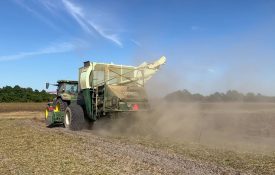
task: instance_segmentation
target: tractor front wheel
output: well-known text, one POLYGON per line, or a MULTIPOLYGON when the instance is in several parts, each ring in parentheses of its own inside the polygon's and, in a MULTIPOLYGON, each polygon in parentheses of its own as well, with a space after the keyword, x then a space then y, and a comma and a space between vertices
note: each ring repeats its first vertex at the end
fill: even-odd
POLYGON ((45 112, 45 118, 46 126, 49 127, 50 127, 52 123, 49 115, 50 110, 49 112, 49 107, 46 107, 45 112))
POLYGON ((82 107, 80 105, 76 104, 73 103, 66 108, 65 113, 64 120, 64 124, 65 128, 67 128, 74 131, 82 130, 84 126, 85 121, 84 117, 84 113, 82 107))

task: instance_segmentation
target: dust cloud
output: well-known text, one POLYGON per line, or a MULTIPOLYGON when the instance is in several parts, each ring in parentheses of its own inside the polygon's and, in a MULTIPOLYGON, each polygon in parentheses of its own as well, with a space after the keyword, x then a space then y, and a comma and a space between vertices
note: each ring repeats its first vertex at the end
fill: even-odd
POLYGON ((273 151, 275 146, 275 120, 274 116, 275 112, 275 104, 243 103, 171 103, 156 101, 158 102, 152 102, 152 111, 148 113, 141 113, 134 115, 125 115, 120 118, 108 121, 104 120, 97 122, 94 127, 94 131, 100 134, 106 135, 132 137, 140 136, 152 139, 165 139, 173 142, 194 143, 223 148, 238 149, 244 151, 261 151, 259 152, 273 151))
MULTIPOLYGON (((163 140, 168 140, 172 142, 193 143, 222 148, 228 148, 233 150, 266 152, 275 150, 275 104, 269 103, 197 103, 189 102, 183 103, 179 102, 169 103, 162 98, 169 92, 173 92, 175 87, 186 86, 181 82, 185 81, 188 85, 188 77, 183 74, 175 74, 172 68, 165 66, 147 83, 147 93, 149 96, 152 111, 148 113, 138 113, 135 115, 125 115, 120 118, 109 121, 104 120, 96 122, 94 128, 95 132, 105 135, 132 137, 145 137, 150 139, 163 140)), ((225 86, 230 87, 231 81, 225 82, 227 75, 224 75, 225 80, 220 82, 225 86)), ((252 83, 245 82, 247 85, 252 83)))

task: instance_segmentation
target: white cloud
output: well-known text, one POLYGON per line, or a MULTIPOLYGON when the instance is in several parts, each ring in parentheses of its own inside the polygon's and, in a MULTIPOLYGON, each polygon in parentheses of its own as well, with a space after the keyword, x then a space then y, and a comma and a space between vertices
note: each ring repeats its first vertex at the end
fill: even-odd
MULTIPOLYGON (((86 14, 81 6, 75 4, 68 0, 55 1, 45 0, 40 0, 38 1, 33 1, 33 2, 38 3, 54 16, 59 18, 59 19, 63 18, 59 15, 58 10, 61 10, 59 9, 65 10, 68 14, 72 16, 84 31, 92 35, 96 33, 102 37, 113 42, 119 46, 119 47, 123 47, 123 45, 117 33, 114 33, 112 29, 111 28, 105 29, 102 25, 97 23, 86 14)), ((58 30, 57 25, 56 25, 50 20, 35 9, 31 7, 31 5, 35 5, 30 1, 18 0, 14 0, 14 2, 23 8, 31 13, 36 17, 53 28, 57 30, 58 30)))
POLYGON ((92 19, 88 19, 87 16, 81 7, 67 0, 62 0, 63 3, 67 11, 78 23, 82 28, 84 30, 90 34, 93 34, 95 30, 100 36, 101 36, 104 38, 109 40, 117 44, 118 46, 123 47, 123 45, 118 35, 113 33, 107 33, 100 25, 95 23, 92 19))
POLYGON ((29 6, 21 0, 14 0, 15 3, 23 8, 32 14, 33 14, 33 16, 37 18, 46 24, 50 27, 56 30, 59 30, 57 26, 53 23, 46 17, 42 15, 40 15, 42 14, 38 12, 29 6))
POLYGON ((57 8, 56 3, 56 1, 46 0, 38 0, 39 2, 40 3, 46 8, 53 13, 55 13, 53 9, 56 9, 57 8))
POLYGON ((58 18, 60 20, 64 21, 64 20, 59 10, 60 6, 63 5, 61 1, 45 0, 36 0, 37 4, 38 3, 49 12, 51 13, 51 14, 54 18, 58 18))
POLYGON ((43 55, 47 54, 62 53, 71 51, 75 49, 75 46, 73 44, 66 42, 62 42, 64 43, 53 44, 47 47, 40 49, 36 51, 26 52, 21 52, 17 54, 12 55, 0 56, 0 62, 3 61, 9 61, 21 59, 29 57, 43 55))
POLYGON ((140 47, 141 47, 141 43, 133 39, 130 40, 136 45, 140 47))

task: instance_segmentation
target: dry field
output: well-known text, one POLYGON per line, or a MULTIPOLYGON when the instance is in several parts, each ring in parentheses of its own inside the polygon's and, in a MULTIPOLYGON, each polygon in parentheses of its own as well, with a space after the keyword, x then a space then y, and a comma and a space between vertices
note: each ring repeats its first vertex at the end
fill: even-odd
MULTIPOLYGON (((150 114, 119 119, 112 121, 101 120, 96 123, 93 130, 85 130, 77 132, 69 131, 61 127, 46 128, 43 122, 43 113, 36 110, 17 112, 18 110, 0 113, 0 174, 142 174, 248 174, 275 174, 275 104, 228 104, 190 104, 162 104, 154 107, 155 111, 150 114)), ((25 105, 17 104, 20 109, 25 105)), ((39 104, 36 109, 41 105, 43 110, 43 105, 39 104)), ((0 109, 4 108, 1 103, 0 109)))
POLYGON ((0 112, 7 112, 24 111, 43 111, 45 109, 46 103, 0 103, 0 112))

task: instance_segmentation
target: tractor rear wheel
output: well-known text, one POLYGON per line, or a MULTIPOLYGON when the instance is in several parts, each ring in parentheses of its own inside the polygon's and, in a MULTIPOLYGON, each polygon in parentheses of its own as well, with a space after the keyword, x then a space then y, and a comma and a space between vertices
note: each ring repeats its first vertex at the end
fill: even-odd
POLYGON ((65 111, 68 105, 66 101, 64 101, 60 98, 58 98, 54 100, 53 105, 55 107, 55 111, 65 111))
POLYGON ((65 113, 64 120, 64 124, 65 128, 67 128, 74 131, 82 130, 84 126, 85 121, 84 114, 82 107, 80 105, 76 104, 73 103, 66 108, 65 113))

